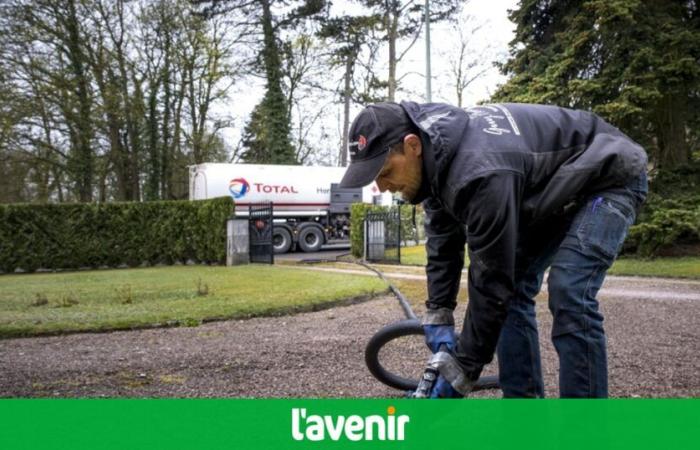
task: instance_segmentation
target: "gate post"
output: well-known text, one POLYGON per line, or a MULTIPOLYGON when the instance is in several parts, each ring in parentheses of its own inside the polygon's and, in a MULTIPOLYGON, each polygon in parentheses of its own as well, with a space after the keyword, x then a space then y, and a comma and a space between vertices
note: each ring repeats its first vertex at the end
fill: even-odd
POLYGON ((248 264, 249 260, 249 245, 248 220, 244 219, 229 219, 227 222, 227 240, 226 263, 227 266, 231 266, 244 264, 248 264))
POLYGON ((364 224, 365 229, 364 250, 365 248, 364 260, 369 261, 388 263, 396 263, 400 264, 401 258, 400 240, 401 238, 401 222, 400 211, 393 209, 385 212, 367 213, 364 224))
POLYGON ((274 264, 274 260, 273 231, 274 227, 273 222, 273 202, 263 202, 249 205, 248 229, 249 241, 249 261, 252 263, 257 263, 274 264))
POLYGON ((386 243, 386 225, 382 214, 373 214, 371 213, 366 215, 365 223, 366 229, 365 238, 366 248, 365 261, 381 261, 385 259, 386 243))
POLYGON ((402 204, 400 202, 398 205, 398 215, 397 213, 398 219, 397 218, 398 226, 398 233, 397 250, 397 254, 398 264, 401 264, 401 243, 402 233, 401 235, 402 227, 402 223, 401 208, 402 204))
POLYGON ((365 220, 362 221, 362 226, 364 226, 365 227, 364 232, 365 232, 362 236, 362 260, 366 262, 367 260, 367 248, 369 245, 369 241, 367 237, 367 233, 369 232, 369 222, 367 222, 367 216, 365 216, 365 220))

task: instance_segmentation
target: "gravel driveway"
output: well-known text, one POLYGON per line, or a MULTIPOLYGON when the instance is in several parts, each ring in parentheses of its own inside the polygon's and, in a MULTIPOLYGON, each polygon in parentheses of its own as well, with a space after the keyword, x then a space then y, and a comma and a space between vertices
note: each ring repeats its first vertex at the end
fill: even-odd
MULTIPOLYGON (((176 328, 0 340, 0 397, 391 397, 403 394, 384 386, 371 377, 363 363, 364 346, 372 333, 387 323, 403 318, 394 297, 381 297, 359 304, 292 316, 209 323, 195 328, 176 328)), ((700 397, 700 282, 611 277, 600 295, 609 345, 610 395, 616 397, 700 397)), ((557 358, 550 341, 551 318, 544 298, 537 304, 547 396, 557 396, 557 358)), ((396 350, 386 358, 408 370, 419 371, 424 354, 418 354, 410 363, 396 350)), ((477 396, 499 396, 498 392, 491 391, 477 396)), ((424 351, 419 342, 405 344, 424 351)))

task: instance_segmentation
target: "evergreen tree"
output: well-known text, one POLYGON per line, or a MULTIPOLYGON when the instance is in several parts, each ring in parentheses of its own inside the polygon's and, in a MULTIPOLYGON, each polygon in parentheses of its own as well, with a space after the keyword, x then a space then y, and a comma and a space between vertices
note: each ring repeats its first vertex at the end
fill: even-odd
POLYGON ((289 101, 284 92, 282 64, 282 44, 279 36, 280 30, 294 27, 301 21, 317 17, 324 11, 326 4, 325 0, 298 0, 290 3, 298 5, 294 8, 289 8, 290 2, 283 0, 193 0, 197 4, 203 6, 202 13, 209 16, 225 13, 231 13, 237 16, 237 26, 249 29, 249 34, 256 37, 260 57, 256 58, 252 65, 254 69, 263 73, 266 81, 264 97, 257 106, 244 130, 242 159, 247 162, 282 164, 298 164, 295 151, 290 138, 290 126, 289 101), (288 11, 283 14, 273 14, 272 10, 275 5, 288 11))
POLYGON ((688 163, 694 146, 697 142, 700 107, 700 21, 697 1, 663 0, 652 2, 636 0, 522 0, 519 8, 511 12, 511 20, 517 24, 516 36, 511 45, 511 59, 501 67, 504 73, 513 77, 493 95, 493 100, 557 104, 563 106, 592 110, 618 126, 647 148, 653 161, 660 167, 671 168, 688 163))
POLYGON ((259 0, 263 11, 260 17, 263 34, 263 44, 262 57, 266 80, 266 92, 261 102, 256 108, 256 113, 252 115, 250 121, 245 129, 244 142, 246 149, 242 156, 246 162, 286 164, 296 164, 295 153, 290 138, 290 126, 289 105, 282 89, 282 65, 278 40, 271 13, 269 0, 259 0))

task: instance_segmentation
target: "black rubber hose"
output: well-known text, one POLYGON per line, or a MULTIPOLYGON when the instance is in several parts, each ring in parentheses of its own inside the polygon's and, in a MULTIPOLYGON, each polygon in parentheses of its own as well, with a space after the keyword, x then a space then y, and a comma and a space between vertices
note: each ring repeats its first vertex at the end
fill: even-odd
POLYGON ((397 298, 404 313, 407 319, 416 320, 418 319, 411 307, 409 302, 399 290, 384 276, 382 272, 363 262, 359 262, 357 263, 378 275, 389 287, 392 292, 397 298))
MULTIPOLYGON (((415 335, 424 336, 424 330, 420 321, 415 314, 405 296, 378 270, 362 261, 354 262, 373 272, 388 285, 392 292, 399 301, 401 307, 407 319, 389 324, 382 328, 372 336, 365 349, 365 362, 370 372, 379 381, 391 387, 401 390, 414 391, 418 385, 418 380, 406 378, 392 373, 383 367, 379 359, 380 349, 389 342, 400 337, 415 335)), ((475 391, 499 388, 498 376, 484 376, 479 378, 473 389, 475 391)))
MULTIPOLYGON (((366 263, 362 261, 351 261, 354 263, 360 265, 376 274, 379 278, 387 284, 390 290, 398 300, 401 307, 407 319, 418 319, 411 307, 410 303, 397 287, 396 287, 386 278, 382 272, 366 263)), ((338 258, 344 256, 351 254, 346 252, 345 254, 337 255, 333 260, 325 259, 302 259, 299 263, 311 263, 309 264, 328 262, 338 262, 338 258)))
MULTIPOLYGON (((392 340, 402 337, 414 335, 425 335, 419 319, 407 319, 392 323, 382 328, 372 336, 365 349, 365 361, 369 370, 376 379, 385 384, 393 388, 401 390, 412 391, 416 389, 418 384, 418 380, 407 378, 394 374, 383 367, 379 359, 379 354, 382 347, 392 340)), ((483 376, 478 380, 473 389, 475 391, 498 388, 498 380, 496 376, 483 376)))

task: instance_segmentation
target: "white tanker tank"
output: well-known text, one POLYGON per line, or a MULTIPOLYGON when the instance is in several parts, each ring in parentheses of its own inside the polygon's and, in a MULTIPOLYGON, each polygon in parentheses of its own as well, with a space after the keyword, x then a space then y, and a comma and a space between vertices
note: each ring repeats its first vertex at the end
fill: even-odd
POLYGON ((297 247, 304 251, 316 251, 326 244, 348 243, 350 204, 357 202, 372 204, 390 205, 393 197, 388 193, 382 194, 374 183, 361 189, 339 189, 337 185, 345 172, 345 168, 333 167, 241 164, 206 163, 190 166, 189 200, 199 200, 231 195, 236 205, 236 217, 247 217, 250 204, 265 202, 273 202, 274 226, 273 244, 276 253, 283 253, 297 247))

